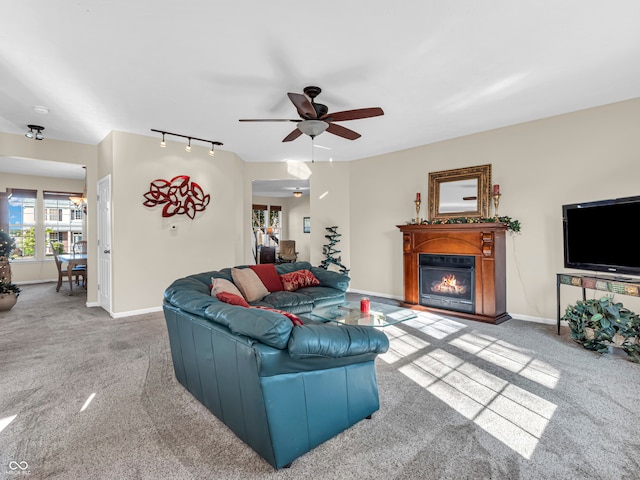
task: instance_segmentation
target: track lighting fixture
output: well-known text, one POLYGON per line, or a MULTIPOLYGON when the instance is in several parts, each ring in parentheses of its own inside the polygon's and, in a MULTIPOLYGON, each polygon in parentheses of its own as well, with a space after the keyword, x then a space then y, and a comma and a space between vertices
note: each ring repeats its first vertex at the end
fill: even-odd
POLYGON ((42 130, 44 130, 44 127, 36 125, 28 125, 26 126, 30 129, 29 130, 25 135, 27 138, 32 139, 39 140, 43 140, 44 136, 43 138, 42 130))
POLYGON ((203 139, 180 134, 173 133, 165 131, 155 129, 151 129, 152 132, 156 132, 162 134, 162 140, 159 147, 166 147, 165 135, 169 135, 188 139, 188 143, 184 150, 187 152, 191 152, 191 141, 194 140, 202 142, 211 144, 211 148, 209 152, 209 156, 214 156, 215 152, 215 145, 219 146, 223 145, 223 143, 211 140, 203 139))

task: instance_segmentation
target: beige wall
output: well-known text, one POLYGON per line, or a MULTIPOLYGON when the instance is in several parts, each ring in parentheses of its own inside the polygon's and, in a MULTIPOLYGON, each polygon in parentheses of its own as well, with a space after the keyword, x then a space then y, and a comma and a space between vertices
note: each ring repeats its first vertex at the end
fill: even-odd
MULTIPOLYGON (((208 148, 195 145, 189 155, 181 142, 167 142, 167 149, 160 149, 159 139, 113 131, 98 147, 53 141, 33 142, 20 135, 0 134, 0 155, 63 161, 87 165, 89 208, 89 250, 96 251, 95 198, 97 178, 112 173, 113 226, 113 310, 118 315, 160 308, 165 287, 179 276, 233 265, 251 263, 251 179, 305 178, 310 180, 310 197, 306 208, 289 204, 289 234, 297 240, 302 216, 311 216, 311 234, 302 235, 301 246, 307 241, 309 262, 317 266, 324 258, 322 247, 327 243, 325 227, 337 225, 342 236, 337 248, 351 274, 351 290, 399 298, 403 296, 401 235, 396 226, 415 217, 414 194, 419 191, 427 199, 428 172, 491 163, 494 183, 502 185, 500 213, 521 220, 523 233, 507 237, 507 309, 514 316, 531 319, 556 319, 555 274, 563 271, 561 204, 637 195, 640 170, 640 98, 619 103, 350 162, 285 163, 245 163, 233 153, 218 150, 214 158, 207 156, 208 148), (143 195, 152 180, 187 174, 211 195, 211 204, 192 221, 183 215, 162 219, 159 207, 149 208, 142 206, 143 195), (175 231, 168 230, 173 223, 179 228, 175 231)), ((90 260, 88 303, 96 301, 95 259, 90 260)), ((628 226, 609 225, 604 218, 602 225, 594 226, 594 235, 627 230, 628 226)), ((563 305, 580 297, 580 288, 563 287, 563 305)), ((615 299, 640 312, 640 299, 618 295, 615 299)), ((423 202, 422 216, 426 216, 427 206, 423 202)))
MULTIPOLYGON (((351 204, 351 245, 352 289, 403 297, 401 234, 395 226, 410 220, 415 214, 414 198, 417 191, 427 198, 428 172, 492 163, 493 182, 501 185, 500 214, 521 220, 522 234, 507 237, 507 307, 509 312, 522 318, 556 319, 556 273, 563 272, 562 218, 561 205, 568 203, 640 195, 638 180, 640 176, 640 98, 629 101, 536 121, 372 158, 351 162, 350 200, 351 204)), ((594 242, 599 234, 617 234, 616 229, 628 230, 627 225, 609 225, 604 218, 601 225, 594 225, 594 242)), ((563 286, 563 305, 580 297, 580 289, 563 286)), ((616 299, 636 311, 640 311, 639 299, 618 295, 616 299)), ((423 203, 423 217, 427 208, 423 203)))
POLYGON ((112 216, 112 301, 114 315, 158 308, 162 303, 163 292, 172 281, 183 276, 242 263, 244 258, 236 244, 243 245, 248 219, 242 212, 243 192, 237 186, 242 184, 244 164, 235 154, 218 150, 213 158, 209 156, 207 147, 192 144, 192 153, 186 153, 182 143, 167 141, 167 148, 159 148, 159 139, 113 131, 112 216), (197 212, 193 221, 186 214, 162 218, 162 205, 150 208, 143 205, 144 195, 152 181, 158 179, 168 180, 179 175, 187 175, 212 197, 205 211, 197 212), (169 229, 174 224, 177 230, 169 229))

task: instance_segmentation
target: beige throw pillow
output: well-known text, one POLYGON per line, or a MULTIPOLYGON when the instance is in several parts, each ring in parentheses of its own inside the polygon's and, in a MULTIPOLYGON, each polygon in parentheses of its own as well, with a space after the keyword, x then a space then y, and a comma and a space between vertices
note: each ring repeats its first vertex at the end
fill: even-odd
POLYGON ((256 273, 250 268, 246 268, 242 269, 232 268, 231 273, 234 283, 242 293, 247 302, 251 302, 260 300, 270 293, 269 292, 256 273))
POLYGON ((212 286, 211 291, 211 296, 215 296, 219 293, 226 292, 243 297, 241 292, 232 282, 222 278, 212 278, 211 281, 212 286))

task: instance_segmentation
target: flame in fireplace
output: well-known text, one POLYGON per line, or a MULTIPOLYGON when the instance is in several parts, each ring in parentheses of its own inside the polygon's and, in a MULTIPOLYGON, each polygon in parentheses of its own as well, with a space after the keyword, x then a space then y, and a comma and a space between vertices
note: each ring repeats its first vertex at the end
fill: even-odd
POLYGON ((450 273, 444 276, 440 282, 435 282, 432 284, 431 291, 434 292, 448 294, 456 294, 458 295, 466 293, 467 289, 466 285, 458 284, 455 274, 450 273))

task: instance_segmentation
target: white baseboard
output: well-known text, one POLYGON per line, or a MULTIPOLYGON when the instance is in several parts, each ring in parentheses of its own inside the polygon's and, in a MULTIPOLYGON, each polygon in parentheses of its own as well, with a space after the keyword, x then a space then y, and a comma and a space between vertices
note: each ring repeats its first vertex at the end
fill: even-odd
POLYGON ((121 312, 115 313, 110 313, 112 318, 122 318, 126 317, 146 314, 151 313, 161 312, 163 309, 162 305, 157 307, 153 307, 145 309, 141 309, 132 311, 121 312))

